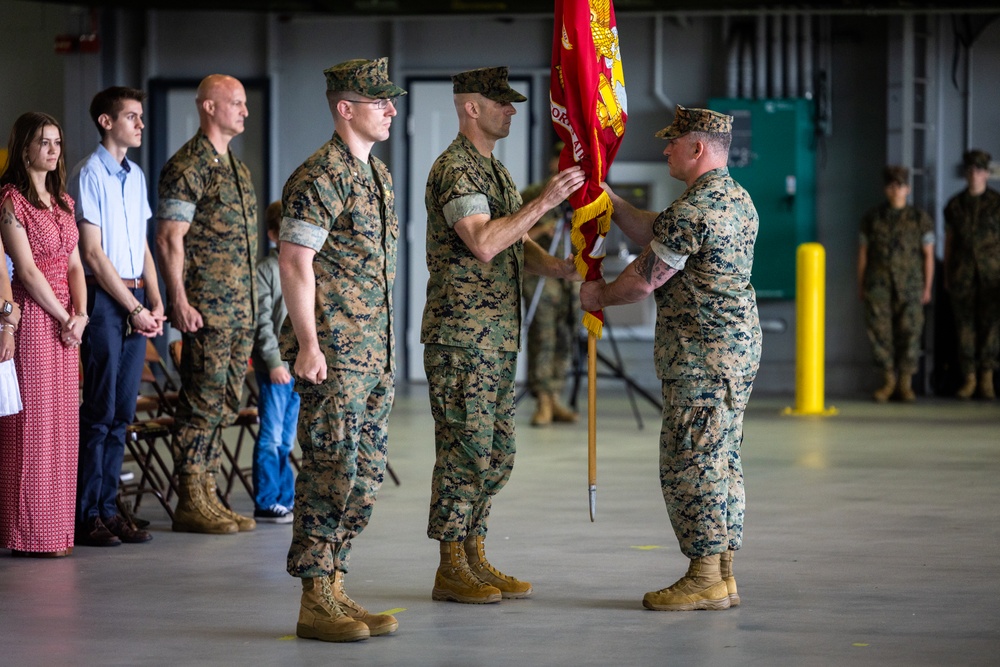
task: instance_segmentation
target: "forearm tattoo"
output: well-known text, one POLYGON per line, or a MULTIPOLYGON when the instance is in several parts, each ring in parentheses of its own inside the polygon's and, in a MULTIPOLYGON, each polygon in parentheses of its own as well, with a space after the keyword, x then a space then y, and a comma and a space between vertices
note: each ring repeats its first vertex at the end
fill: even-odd
POLYGON ((641 252, 633 264, 634 269, 641 279, 654 287, 660 286, 674 274, 676 270, 662 262, 655 254, 648 245, 641 252))
POLYGON ((653 276, 658 259, 648 246, 642 250, 639 256, 634 262, 633 266, 640 277, 648 284, 653 284, 653 276))

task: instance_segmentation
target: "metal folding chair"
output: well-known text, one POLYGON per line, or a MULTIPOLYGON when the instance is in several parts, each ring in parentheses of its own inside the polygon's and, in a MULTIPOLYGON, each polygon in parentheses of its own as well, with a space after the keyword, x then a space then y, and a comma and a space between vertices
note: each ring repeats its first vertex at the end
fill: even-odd
POLYGON ((127 427, 126 443, 127 453, 131 460, 139 469, 138 477, 129 482, 123 482, 118 489, 123 498, 134 497, 130 510, 134 514, 138 512, 143 496, 149 494, 155 496, 170 518, 173 518, 172 498, 178 489, 173 474, 170 446, 173 418, 167 415, 163 415, 150 419, 136 420, 127 427), (159 451, 160 446, 166 449, 166 456, 159 451))

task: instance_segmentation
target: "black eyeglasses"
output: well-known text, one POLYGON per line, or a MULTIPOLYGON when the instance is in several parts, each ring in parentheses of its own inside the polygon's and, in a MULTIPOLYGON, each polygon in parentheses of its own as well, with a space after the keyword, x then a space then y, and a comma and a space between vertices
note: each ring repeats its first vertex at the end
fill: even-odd
POLYGON ((398 97, 393 97, 391 98, 382 98, 374 100, 344 100, 349 102, 356 103, 373 104, 377 109, 384 110, 391 102, 395 107, 398 97))

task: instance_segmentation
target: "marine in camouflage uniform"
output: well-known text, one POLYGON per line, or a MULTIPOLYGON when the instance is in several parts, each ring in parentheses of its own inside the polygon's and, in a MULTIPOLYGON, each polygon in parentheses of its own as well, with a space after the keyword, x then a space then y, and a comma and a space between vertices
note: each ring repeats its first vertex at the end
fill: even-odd
POLYGON ((327 94, 336 127, 333 137, 293 172, 283 189, 280 266, 289 315, 281 334, 282 355, 301 377, 296 386, 301 398, 297 437, 302 450, 301 469, 296 480, 293 532, 286 565, 288 573, 303 580, 303 598, 297 635, 329 641, 350 641, 393 632, 399 625, 391 615, 371 615, 343 593, 343 575, 347 573, 352 541, 368 525, 387 464, 388 419, 395 392, 395 377, 392 294, 396 272, 399 229, 391 174, 383 162, 369 153, 374 142, 387 140, 396 97, 407 92, 388 81, 386 57, 376 60, 350 60, 325 70, 327 94), (289 298, 289 294, 311 294, 311 301, 289 298), (372 135, 374 125, 382 126, 384 135, 372 135))
MULTIPOLYGON (((216 134, 217 119, 206 118, 202 107, 202 128, 170 158, 161 171, 159 182, 158 239, 162 267, 167 252, 166 235, 180 223, 187 226, 183 238, 183 295, 187 304, 201 315, 202 327, 182 332, 182 351, 179 371, 181 384, 172 443, 175 473, 181 477, 182 493, 174 519, 173 530, 192 532, 233 532, 255 528, 254 520, 235 514, 218 502, 215 483, 222 455, 221 428, 232 424, 238 412, 248 360, 253 346, 257 299, 255 275, 258 243, 257 202, 248 168, 230 151, 219 154, 208 133, 216 134), (207 521, 203 511, 192 511, 205 500, 215 521, 207 521), (200 480, 204 493, 194 487, 193 480, 200 480)), ((226 90, 245 101, 242 84, 228 76, 212 75, 199 87, 199 104, 222 101, 226 90)), ((171 321, 178 328, 179 295, 174 286, 173 263, 167 262, 163 272, 171 302, 171 321)))
POLYGON ((859 287, 864 305, 868 336, 872 345, 875 363, 882 373, 884 383, 873 395, 875 401, 884 402, 897 390, 901 400, 910 401, 916 399, 912 387, 912 376, 917 371, 924 320, 924 305, 930 302, 934 262, 933 250, 935 239, 932 220, 925 212, 906 204, 909 187, 909 172, 905 167, 889 166, 884 171, 886 201, 866 212, 861 221, 859 245, 858 272, 859 287))
POLYGON ((979 396, 989 399, 995 398, 993 375, 1000 352, 1000 193, 987 186, 991 156, 983 150, 974 150, 966 152, 963 159, 969 187, 949 200, 944 210, 946 239, 945 274, 953 308, 958 338, 959 366, 964 382, 957 395, 961 398, 970 398, 976 390, 976 372, 979 372, 979 396))
POLYGON ((523 241, 518 241, 485 263, 476 258, 451 226, 458 220, 474 213, 485 213, 495 220, 518 211, 522 201, 508 170, 494 157, 483 157, 469 139, 460 134, 432 166, 426 188, 428 286, 421 331, 425 368, 429 383, 438 459, 435 466, 428 537, 446 541, 464 540, 470 532, 484 534, 492 496, 499 492, 507 482, 515 458, 513 384, 521 331, 520 283, 523 272, 523 241))
POLYGON ((512 103, 527 99, 509 87, 506 66, 469 71, 452 76, 459 116, 459 134, 432 166, 426 186, 428 286, 421 331, 435 433, 436 454, 427 535, 441 542, 441 564, 436 575, 432 599, 471 603, 497 602, 503 597, 524 597, 532 593, 531 585, 500 573, 486 561, 483 546, 492 498, 506 485, 515 458, 514 381, 521 328, 521 283, 525 268, 556 278, 576 274, 571 264, 551 257, 525 234, 541 217, 582 184, 582 171, 574 168, 554 177, 540 196, 525 207, 509 172, 492 154, 496 141, 508 134, 510 118, 515 112, 512 103))
POLYGON ((673 124, 656 134, 670 141, 666 150, 672 175, 689 185, 684 194, 659 215, 639 211, 614 194, 615 220, 631 238, 647 245, 637 259, 611 284, 596 281, 582 285, 582 304, 585 310, 638 300, 652 291, 658 308, 653 359, 662 384, 664 410, 660 438, 660 479, 668 514, 683 554, 691 560, 687 575, 666 589, 645 594, 643 605, 658 610, 723 609, 740 602, 731 572, 732 553, 742 546, 745 499, 741 454, 743 416, 759 363, 761 338, 755 295, 750 279, 759 216, 747 192, 730 177, 726 163, 731 130, 731 117, 711 111, 678 107, 673 124))
MULTIPOLYGON (((577 307, 579 282, 563 280, 544 279, 532 274, 525 274, 523 280, 523 297, 527 310, 538 292, 538 297, 533 316, 528 327, 527 346, 528 391, 536 398, 536 410, 531 422, 533 426, 541 426, 553 422, 575 422, 578 415, 559 401, 572 365, 575 334, 579 326, 580 314, 577 307)), ((547 213, 529 233, 530 237, 543 248, 550 248, 560 224, 564 225, 561 239, 568 239, 570 230, 569 219, 571 212, 567 204, 547 213)), ((530 201, 540 195, 544 183, 538 183, 530 186, 520 193, 524 202, 530 201)), ((557 172, 558 155, 555 160, 557 172)))

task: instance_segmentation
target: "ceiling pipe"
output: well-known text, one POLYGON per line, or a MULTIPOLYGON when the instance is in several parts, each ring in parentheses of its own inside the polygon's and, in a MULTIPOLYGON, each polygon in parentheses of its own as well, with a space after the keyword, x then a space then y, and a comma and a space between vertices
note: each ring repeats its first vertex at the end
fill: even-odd
POLYGON ((756 44, 754 73, 755 81, 755 97, 762 100, 768 96, 766 76, 767 68, 767 15, 762 13, 757 15, 756 26, 756 44))
POLYGON ((771 42, 770 59, 771 64, 769 94, 773 98, 783 98, 785 95, 783 81, 783 50, 782 21, 783 17, 779 14, 773 16, 770 22, 771 26, 771 31, 770 38, 771 42))
POLYGON ((808 99, 812 99, 814 94, 813 67, 813 23, 811 15, 802 15, 802 36, 801 61, 802 65, 801 74, 801 81, 802 85, 801 92, 803 98, 808 99))
POLYGON ((726 96, 729 98, 736 98, 739 94, 739 86, 741 79, 741 71, 740 48, 742 44, 741 33, 734 31, 730 19, 725 18, 723 22, 723 32, 727 47, 726 64, 727 62, 726 75, 726 96))
POLYGON ((664 107, 672 111, 676 105, 672 99, 665 93, 663 80, 664 78, 664 62, 665 58, 664 43, 664 14, 657 14, 654 23, 654 43, 653 92, 654 98, 660 102, 664 107))
POLYGON ((799 46, 798 23, 798 17, 790 15, 786 17, 786 37, 785 41, 786 53, 786 79, 786 93, 789 98, 799 98, 799 63, 801 56, 799 46))
POLYGON ((754 62, 753 46, 751 36, 744 31, 740 38, 741 46, 740 60, 741 62, 741 75, 740 96, 745 99, 749 99, 753 96, 754 62))

